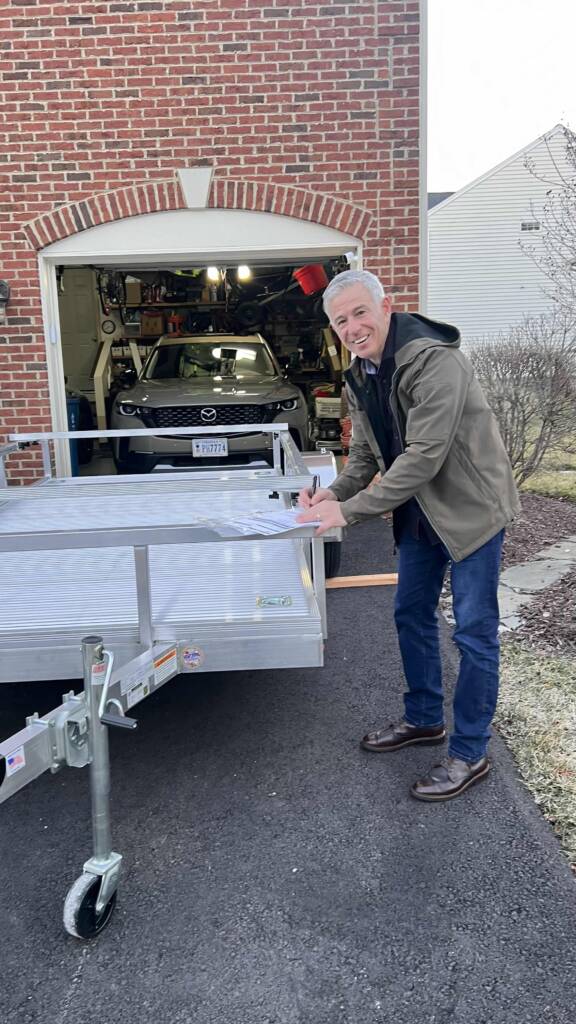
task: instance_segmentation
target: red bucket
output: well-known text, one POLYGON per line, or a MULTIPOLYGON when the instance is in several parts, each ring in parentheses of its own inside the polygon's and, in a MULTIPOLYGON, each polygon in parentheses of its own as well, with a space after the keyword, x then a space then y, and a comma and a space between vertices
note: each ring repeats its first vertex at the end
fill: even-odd
POLYGON ((298 282, 304 294, 311 295, 326 287, 328 283, 328 278, 323 266, 319 263, 314 265, 308 265, 294 271, 293 276, 298 282))

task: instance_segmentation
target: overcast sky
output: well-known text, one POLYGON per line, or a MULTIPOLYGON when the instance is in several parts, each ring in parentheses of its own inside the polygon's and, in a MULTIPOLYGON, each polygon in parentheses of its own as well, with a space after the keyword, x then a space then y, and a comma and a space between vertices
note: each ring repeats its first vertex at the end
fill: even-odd
POLYGON ((529 143, 561 121, 576 130, 576 0, 428 0, 429 32, 428 74, 428 191, 452 191, 462 187, 529 143))

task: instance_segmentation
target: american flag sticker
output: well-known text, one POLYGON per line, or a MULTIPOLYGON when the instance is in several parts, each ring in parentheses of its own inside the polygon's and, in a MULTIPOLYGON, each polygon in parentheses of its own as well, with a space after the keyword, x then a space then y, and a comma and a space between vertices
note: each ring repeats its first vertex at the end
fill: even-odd
POLYGON ((25 767, 26 761, 23 745, 6 756, 6 776, 8 777, 14 774, 21 769, 25 767))

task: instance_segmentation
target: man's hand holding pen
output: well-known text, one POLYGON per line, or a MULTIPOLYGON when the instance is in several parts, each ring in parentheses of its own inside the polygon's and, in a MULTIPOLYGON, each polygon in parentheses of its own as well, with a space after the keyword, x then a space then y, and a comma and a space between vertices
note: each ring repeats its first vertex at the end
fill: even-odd
POLYGON ((345 526, 346 522, 340 508, 339 502, 333 492, 326 488, 317 488, 318 478, 315 475, 312 487, 301 490, 298 497, 298 505, 305 510, 297 519, 300 524, 319 522, 319 526, 314 535, 319 536, 332 528, 345 526))
POLYGON ((333 492, 326 488, 318 488, 318 476, 314 474, 312 486, 309 488, 305 488, 300 491, 298 497, 298 505, 302 508, 307 509, 325 500, 333 501, 337 500, 333 492))

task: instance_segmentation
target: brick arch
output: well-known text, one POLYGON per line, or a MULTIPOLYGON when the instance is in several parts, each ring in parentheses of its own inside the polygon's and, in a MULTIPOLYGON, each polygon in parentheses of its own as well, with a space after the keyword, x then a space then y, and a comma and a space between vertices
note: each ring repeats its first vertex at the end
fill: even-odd
MULTIPOLYGON (((268 212, 314 222, 362 238, 373 215, 368 210, 334 196, 287 185, 216 177, 212 181, 208 202, 208 208, 230 209, 268 212)), ((34 249, 39 250, 59 240, 96 226, 133 216, 188 208, 179 182, 175 179, 136 185, 92 196, 43 214, 24 226, 24 233, 34 249)))

